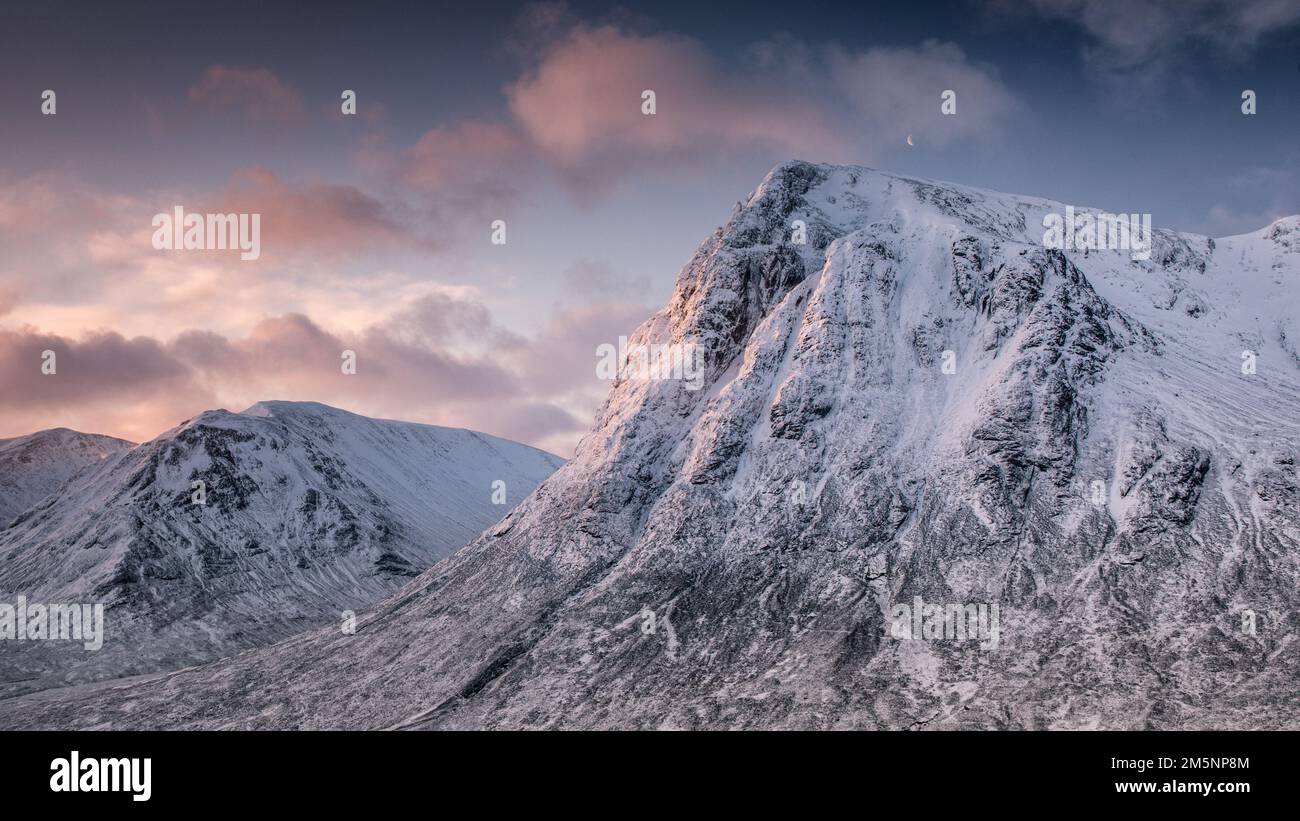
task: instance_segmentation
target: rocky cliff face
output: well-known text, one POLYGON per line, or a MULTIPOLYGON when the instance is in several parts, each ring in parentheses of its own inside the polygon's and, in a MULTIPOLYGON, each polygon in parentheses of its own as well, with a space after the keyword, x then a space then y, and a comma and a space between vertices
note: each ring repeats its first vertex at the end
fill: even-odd
POLYGON ((0 532, 0 603, 14 604, 20 594, 33 603, 104 603, 104 647, 89 652, 77 642, 0 642, 0 679, 9 691, 179 668, 281 639, 322 623, 342 625, 342 611, 359 609, 391 593, 495 521, 563 462, 556 457, 520 444, 469 431, 371 419, 314 403, 264 402, 241 413, 207 412, 143 445, 104 460, 0 532), (503 488, 494 503, 493 482, 503 488))
POLYGON ((708 376, 703 391, 669 379, 618 382, 574 458, 497 526, 365 614, 355 636, 327 630, 132 688, 0 703, 0 726, 537 728, 1294 727, 1300 664, 1292 637, 1300 579, 1296 480, 1300 363, 1294 348, 1300 219, 1283 220, 1255 234, 1219 240, 1157 231, 1148 261, 1120 252, 1045 249, 1042 218, 1064 205, 846 167, 794 163, 777 167, 681 270, 671 302, 634 334, 633 343, 695 343, 705 348, 708 376), (976 637, 925 627, 934 610, 984 611, 976 637), (791 242, 795 220, 807 227, 807 244, 791 242), (899 612, 921 604, 916 621, 899 612))

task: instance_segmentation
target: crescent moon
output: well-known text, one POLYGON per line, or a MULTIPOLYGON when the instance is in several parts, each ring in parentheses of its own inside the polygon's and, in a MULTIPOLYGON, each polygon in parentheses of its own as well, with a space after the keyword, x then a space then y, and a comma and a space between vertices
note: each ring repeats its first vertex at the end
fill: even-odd
POLYGON ((914 146, 913 138, 911 134, 909 134, 906 140, 907 144, 910 146, 914 146))

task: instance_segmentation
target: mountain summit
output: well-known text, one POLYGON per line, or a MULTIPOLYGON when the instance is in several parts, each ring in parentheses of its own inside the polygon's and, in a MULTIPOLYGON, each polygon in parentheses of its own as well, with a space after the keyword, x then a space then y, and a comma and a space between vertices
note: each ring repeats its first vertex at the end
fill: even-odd
POLYGON ((343 625, 342 611, 359 609, 389 594, 490 525, 563 463, 559 458, 527 446, 471 431, 368 418, 314 402, 260 402, 242 413, 208 411, 138 447, 118 453, 84 472, 0 533, 0 604, 13 605, 18 595, 33 603, 104 603, 104 647, 86 652, 65 642, 0 642, 0 683, 11 690, 174 669, 271 642, 324 623, 343 625))
POLYGON ((1300 652, 1287 634, 1300 600, 1300 508, 1295 476, 1300 396, 1297 314, 1300 229, 1289 219, 1248 235, 1216 240, 1154 228, 1147 260, 1122 251, 1044 248, 1043 221, 1066 205, 854 168, 792 162, 776 168, 681 270, 670 303, 633 334, 632 345, 702 345, 708 374, 700 391, 673 379, 618 381, 575 457, 501 522, 361 617, 355 636, 327 630, 134 687, 53 699, 0 701, 0 725, 12 727, 797 728, 1205 728, 1288 727, 1295 711, 1274 709, 1300 696, 1300 652), (969 635, 931 626, 933 615, 976 613, 969 635))
POLYGON ((77 472, 118 452, 134 446, 131 442, 108 436, 82 433, 64 428, 56 428, 14 438, 0 440, 0 531, 6 527, 22 513, 56 491, 77 472))

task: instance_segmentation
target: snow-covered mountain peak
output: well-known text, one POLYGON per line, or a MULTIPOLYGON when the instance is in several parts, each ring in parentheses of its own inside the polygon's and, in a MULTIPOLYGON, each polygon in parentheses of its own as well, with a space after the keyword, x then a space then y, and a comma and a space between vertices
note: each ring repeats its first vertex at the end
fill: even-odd
MULTIPOLYGON (((263 402, 258 415, 209 410, 147 442, 96 463, 0 533, 0 595, 25 595, 32 601, 92 601, 106 604, 110 634, 103 651, 46 655, 31 647, 23 665, 57 681, 68 672, 82 678, 166 669, 277 639, 371 602, 403 584, 493 523, 563 463, 558 457, 518 443, 470 431, 369 418, 317 403, 263 402)), ((24 678, 0 665, 0 683, 24 678)))
POLYGON ((303 415, 366 418, 345 410, 321 403, 309 401, 263 400, 241 411, 238 415, 257 417, 267 417, 279 415, 303 415))
POLYGON ((778 166, 681 268, 669 303, 631 335, 633 344, 699 344, 708 365, 703 386, 672 378, 619 380, 573 458, 492 529, 368 612, 355 637, 326 630, 162 681, 61 703, 0 702, 2 726, 329 727, 733 727, 888 728, 1278 727, 1292 725, 1300 649, 1284 626, 1300 604, 1300 481, 1300 358, 1295 327, 1300 259, 1285 248, 1290 224, 1219 240, 1155 228, 1148 259, 1117 249, 1044 247, 1043 219, 1068 205, 856 168, 795 162, 778 166), (915 604, 999 607, 999 637, 991 643, 898 634, 894 608, 915 604), (1269 626, 1243 631, 1245 610, 1269 626))
POLYGON ((84 468, 134 446, 131 442, 107 436, 83 433, 62 427, 8 439, 0 439, 0 531, 9 525, 15 518, 56 491, 70 478, 84 468))

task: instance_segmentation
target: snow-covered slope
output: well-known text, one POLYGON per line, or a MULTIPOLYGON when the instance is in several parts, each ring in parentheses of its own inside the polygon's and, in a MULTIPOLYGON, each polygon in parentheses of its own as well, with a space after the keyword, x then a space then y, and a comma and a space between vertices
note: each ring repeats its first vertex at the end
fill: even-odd
POLYGON ((54 492, 76 472, 117 452, 132 447, 133 443, 107 436, 81 433, 64 428, 57 428, 9 439, 0 439, 0 531, 22 513, 54 492))
POLYGON ((1300 727, 1300 649, 1293 637, 1300 596, 1300 499, 1294 471, 1300 443, 1300 329, 1300 220, 1290 217, 1253 234, 1219 240, 1158 231, 1148 262, 1125 253, 1046 250, 1041 220, 1063 205, 853 168, 794 162, 776 168, 681 270, 671 302, 636 332, 633 342, 698 342, 709 352, 705 390, 669 380, 619 382, 574 458, 492 530, 366 613, 355 636, 325 630, 147 684, 51 699, 0 701, 0 727, 822 727, 869 728, 1300 727), (997 642, 898 636, 895 606, 928 604, 999 606, 997 642), (791 243, 793 221, 807 223, 808 244, 791 243))
POLYGON ((0 602, 12 604, 20 594, 33 603, 102 603, 106 605, 104 647, 88 652, 76 642, 0 642, 0 679, 11 691, 93 678, 170 670, 285 637, 326 622, 341 630, 343 610, 360 609, 394 590, 489 526, 562 464, 561 459, 533 448, 471 431, 367 418, 315 403, 263 402, 241 413, 210 411, 84 472, 0 535, 0 602), (496 481, 505 489, 493 500, 496 481))

